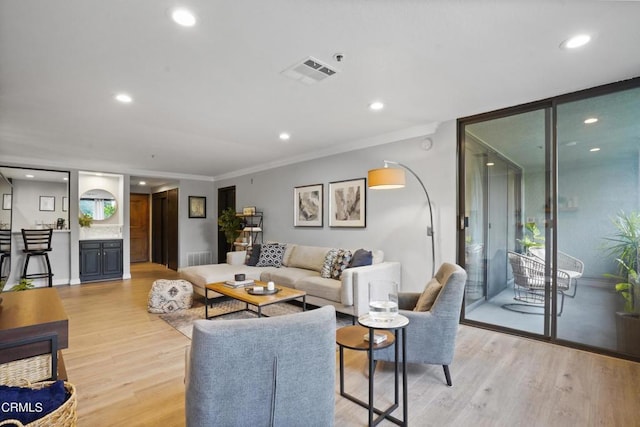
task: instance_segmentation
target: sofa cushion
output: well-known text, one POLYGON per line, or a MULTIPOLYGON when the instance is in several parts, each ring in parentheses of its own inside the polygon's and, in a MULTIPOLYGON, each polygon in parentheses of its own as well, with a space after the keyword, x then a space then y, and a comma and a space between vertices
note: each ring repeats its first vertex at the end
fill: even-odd
POLYGON ((325 259, 326 255, 330 248, 311 246, 298 245, 293 249, 288 262, 288 267, 295 267, 321 272, 325 259))
POLYGON ((429 311, 433 305, 439 293, 443 286, 436 278, 432 278, 427 284, 423 292, 418 299, 414 311, 429 311))
POLYGON ((326 278, 331 278, 331 273, 335 259, 337 255, 339 249, 330 249, 327 253, 320 273, 321 277, 326 278))
POLYGON ((331 273, 331 279, 339 279, 343 271, 347 268, 352 257, 352 252, 348 250, 339 249, 334 262, 331 273))
POLYGON ((281 267, 282 263, 283 256, 286 248, 284 245, 276 244, 264 244, 261 248, 259 259, 256 265, 258 267, 264 267, 268 266, 281 267))
POLYGON ((348 267, 349 268, 371 265, 372 263, 372 252, 364 249, 359 249, 354 252, 348 267))
POLYGON ((322 298, 340 303, 341 301, 340 294, 341 296, 341 282, 337 280, 324 278, 317 276, 313 277, 308 277, 300 279, 296 284, 296 289, 304 291, 309 295, 322 298))
POLYGON ((296 244, 288 243, 287 243, 283 245, 287 246, 286 247, 283 257, 282 265, 285 266, 289 266, 290 264, 290 258, 293 251, 297 246, 296 244))
POLYGON ((254 244, 252 247, 251 253, 246 263, 246 265, 251 266, 256 266, 257 262, 258 262, 261 250, 261 245, 259 244, 254 244))
POLYGON ((261 275, 261 280, 266 281, 274 281, 276 284, 297 289, 297 284, 299 280, 311 277, 318 277, 319 273, 315 271, 306 269, 291 267, 275 269, 268 273, 268 279, 266 280, 267 275, 261 275))

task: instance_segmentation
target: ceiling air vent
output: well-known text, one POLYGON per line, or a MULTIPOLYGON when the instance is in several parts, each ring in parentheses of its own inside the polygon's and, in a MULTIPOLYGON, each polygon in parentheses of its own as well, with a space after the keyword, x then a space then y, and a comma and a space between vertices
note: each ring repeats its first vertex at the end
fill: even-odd
POLYGON ((281 72, 282 75, 291 78, 307 85, 322 81, 329 77, 333 76, 337 71, 337 70, 322 62, 312 57, 308 57, 301 62, 297 63, 281 72))

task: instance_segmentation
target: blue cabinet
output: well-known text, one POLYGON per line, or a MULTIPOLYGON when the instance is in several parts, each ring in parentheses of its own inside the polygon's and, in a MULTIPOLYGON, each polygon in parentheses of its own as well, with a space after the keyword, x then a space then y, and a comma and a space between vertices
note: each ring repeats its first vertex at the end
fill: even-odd
POLYGON ((88 240, 80 241, 80 278, 81 282, 85 282, 115 279, 121 278, 123 273, 123 260, 122 239, 115 239, 113 240, 88 240))

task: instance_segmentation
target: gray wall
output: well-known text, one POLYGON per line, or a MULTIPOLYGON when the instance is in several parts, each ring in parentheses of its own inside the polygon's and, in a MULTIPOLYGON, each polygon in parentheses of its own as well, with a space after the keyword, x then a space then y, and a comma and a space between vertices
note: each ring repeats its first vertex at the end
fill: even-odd
POLYGON ((426 231, 429 215, 425 196, 417 181, 407 172, 407 187, 397 190, 367 190, 367 228, 330 228, 328 222, 328 182, 366 177, 369 169, 383 167, 383 160, 393 160, 407 165, 420 176, 428 190, 434 207, 436 248, 436 268, 442 261, 455 262, 456 256, 456 139, 455 122, 451 121, 441 125, 431 137, 434 142, 432 150, 426 151, 421 148, 422 138, 397 142, 312 160, 216 182, 216 188, 236 185, 236 206, 238 210, 245 206, 256 206, 258 211, 264 211, 264 239, 311 245, 351 248, 363 247, 381 249, 385 252, 385 259, 402 262, 402 289, 421 291, 431 275, 431 246, 426 231), (293 187, 324 183, 324 226, 320 228, 294 228, 293 223, 293 187))
POLYGON ((211 252, 213 263, 216 259, 217 209, 216 210, 217 193, 213 182, 186 180, 180 180, 179 185, 179 267, 184 267, 188 265, 187 260, 188 253, 193 252, 211 252), (188 196, 202 196, 206 197, 206 218, 188 218, 188 196))

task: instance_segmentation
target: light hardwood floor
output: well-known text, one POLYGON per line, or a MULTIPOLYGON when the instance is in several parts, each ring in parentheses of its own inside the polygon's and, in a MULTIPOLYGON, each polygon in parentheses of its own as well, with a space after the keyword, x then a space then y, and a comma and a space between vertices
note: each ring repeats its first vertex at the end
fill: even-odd
MULTIPOLYGON (((409 426, 640 426, 640 364, 579 351, 475 328, 462 326, 459 333, 455 360, 451 367, 454 387, 446 387, 441 366, 409 366, 409 426)), ((57 288, 69 317, 70 340, 68 349, 63 352, 70 381, 77 386, 79 426, 184 426, 184 350, 191 342, 157 316, 146 312, 147 295, 153 280, 161 278, 176 278, 177 273, 152 264, 133 264, 132 270, 133 279, 57 288)), ((361 397, 366 398, 367 380, 365 374, 366 359, 364 353, 345 350, 347 390, 361 397)), ((336 370, 336 426, 364 426, 367 420, 366 410, 339 396, 336 370)), ((381 363, 376 374, 376 397, 382 406, 392 398, 392 374, 389 366, 381 363)))

